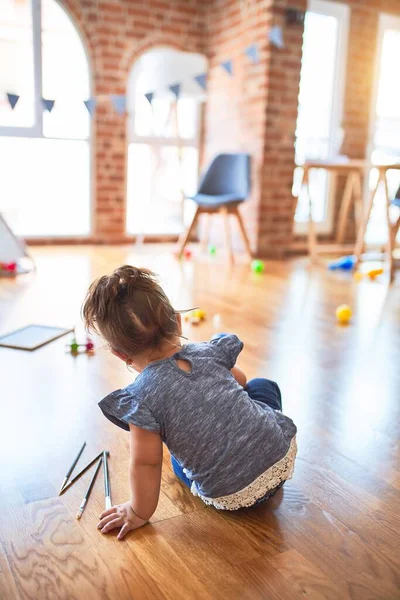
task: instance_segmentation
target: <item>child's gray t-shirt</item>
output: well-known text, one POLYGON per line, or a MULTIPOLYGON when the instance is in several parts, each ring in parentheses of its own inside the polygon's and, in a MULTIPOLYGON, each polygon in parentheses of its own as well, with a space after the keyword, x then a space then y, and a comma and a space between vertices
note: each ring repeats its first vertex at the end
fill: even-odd
POLYGON ((154 362, 147 366, 134 382, 125 388, 114 391, 98 404, 107 418, 124 429, 129 431, 129 423, 160 434, 168 448, 185 470, 188 478, 195 482, 196 489, 201 495, 212 498, 229 495, 244 488, 285 456, 296 433, 296 427, 291 419, 260 402, 253 401, 230 373, 244 344, 235 335, 228 335, 208 343, 187 344, 171 357, 154 362), (191 367, 190 373, 183 371, 177 364, 176 359, 188 361, 191 367))

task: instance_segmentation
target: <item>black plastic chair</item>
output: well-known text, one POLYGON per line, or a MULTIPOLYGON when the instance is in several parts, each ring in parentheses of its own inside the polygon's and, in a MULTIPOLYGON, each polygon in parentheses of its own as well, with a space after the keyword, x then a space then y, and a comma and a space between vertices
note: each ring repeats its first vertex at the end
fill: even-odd
MULTIPOLYGON (((234 215, 238 222, 239 228, 247 255, 251 258, 252 254, 251 249, 242 218, 238 209, 239 205, 246 200, 251 190, 250 176, 250 155, 244 153, 220 154, 215 157, 202 178, 198 191, 191 199, 196 202, 197 208, 191 224, 180 240, 178 253, 180 258, 183 254, 184 249, 194 229, 201 214, 221 213, 224 219, 226 245, 229 257, 232 261, 232 249, 229 224, 229 215, 234 215)), ((207 225, 206 238, 202 242, 207 243, 209 221, 207 225)))

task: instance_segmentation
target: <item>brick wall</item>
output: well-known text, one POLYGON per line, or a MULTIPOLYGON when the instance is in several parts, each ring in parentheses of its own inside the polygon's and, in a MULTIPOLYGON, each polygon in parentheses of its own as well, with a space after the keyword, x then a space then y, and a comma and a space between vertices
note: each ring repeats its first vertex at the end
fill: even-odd
MULTIPOLYGON (((148 0, 141 2, 134 0, 61 0, 72 16, 86 43, 92 70, 92 94, 125 94, 129 72, 136 58, 144 51, 154 46, 164 45, 188 51, 205 52, 204 4, 195 0, 148 0)), ((94 121, 93 152, 94 185, 93 192, 93 237, 94 241, 109 242, 123 241, 126 237, 125 228, 126 154, 126 124, 125 117, 118 116, 108 102, 99 103, 94 121)))
MULTIPOLYGON (((306 10, 306 0, 289 1, 281 0, 255 0, 251 3, 242 3, 225 0, 216 0, 213 4, 212 22, 209 22, 209 49, 213 65, 246 45, 250 38, 258 39, 262 45, 261 64, 257 66, 258 95, 253 97, 246 86, 252 76, 250 68, 239 72, 239 80, 230 83, 216 68, 211 74, 206 133, 206 156, 222 149, 246 149, 252 153, 254 160, 254 187, 251 201, 246 207, 246 219, 250 228, 254 251, 260 255, 281 256, 290 251, 293 240, 299 241, 302 237, 293 235, 293 223, 295 203, 291 193, 294 163, 294 138, 298 101, 298 90, 301 62, 302 28, 297 25, 286 25, 284 13, 288 6, 306 10), (285 45, 283 50, 275 49, 265 42, 265 34, 270 25, 282 26, 285 45), (246 24, 240 19, 239 4, 250 6, 246 24), (248 125, 249 113, 254 115, 258 125, 253 131, 248 125), (225 103, 225 112, 219 108, 225 103), (251 106, 254 101, 255 106, 253 114, 251 106), (262 14, 260 20, 253 17, 262 14)), ((352 158, 365 157, 367 151, 379 12, 400 14, 400 0, 338 0, 350 5, 351 14, 346 75, 343 123, 345 139, 342 151, 352 158)), ((335 235, 339 201, 345 184, 340 178, 336 190, 333 230, 330 239, 335 235)), ((355 232, 353 218, 348 223, 347 240, 354 240, 355 232)))
POLYGON ((206 116, 205 161, 220 151, 248 151, 252 156, 253 162, 252 177, 253 187, 250 200, 242 208, 254 251, 260 255, 282 255, 291 242, 294 205, 291 193, 294 164, 294 135, 296 119, 303 27, 298 25, 285 26, 285 12, 288 5, 293 8, 305 8, 306 0, 295 0, 288 3, 284 0, 255 0, 251 3, 232 0, 216 0, 208 14, 210 69, 210 78, 206 116), (286 47, 280 50, 269 43, 267 33, 273 25, 281 25, 286 47), (252 65, 243 53, 245 48, 256 41, 260 49, 260 64, 252 65), (231 78, 218 66, 220 62, 229 58, 233 59, 235 76, 231 78))
MULTIPOLYGON (((209 79, 205 120, 205 134, 203 164, 207 164, 216 153, 223 152, 246 151, 252 156, 252 195, 242 209, 253 248, 257 246, 259 220, 258 218, 261 195, 261 176, 266 114, 267 92, 266 88, 267 42, 266 33, 269 20, 266 0, 257 0, 253 3, 240 2, 233 0, 218 0, 213 2, 207 15, 209 66, 209 79), (255 41, 260 45, 260 64, 253 64, 244 54, 244 50, 255 41), (228 59, 233 61, 233 78, 219 66, 221 62, 228 59)), ((216 231, 214 226, 213 231, 215 237, 216 231)))
MULTIPOLYGON (((249 151, 253 158, 253 191, 250 199, 242 208, 256 254, 280 256, 288 252, 293 241, 293 219, 295 207, 291 191, 294 162, 294 138, 301 59, 302 26, 285 24, 286 7, 305 9, 307 0, 146 0, 61 0, 74 19, 86 43, 92 68, 94 94, 125 93, 129 71, 136 58, 144 51, 156 45, 166 45, 188 51, 202 52, 208 55, 210 62, 209 86, 203 131, 202 165, 206 164, 216 153, 223 151, 249 151), (281 25, 286 47, 280 50, 270 45, 266 34, 272 25, 281 25), (253 42, 259 42, 261 61, 253 66, 242 51, 253 42), (231 78, 217 65, 228 58, 233 59, 235 75, 231 78)), ((368 132, 379 11, 400 14, 400 0, 347 0, 352 10, 346 80, 344 126, 346 133, 344 151, 352 157, 365 157, 368 132)), ((117 115, 108 103, 99 104, 94 123, 94 185, 94 241, 113 242, 125 240, 126 138, 126 119, 117 115)))

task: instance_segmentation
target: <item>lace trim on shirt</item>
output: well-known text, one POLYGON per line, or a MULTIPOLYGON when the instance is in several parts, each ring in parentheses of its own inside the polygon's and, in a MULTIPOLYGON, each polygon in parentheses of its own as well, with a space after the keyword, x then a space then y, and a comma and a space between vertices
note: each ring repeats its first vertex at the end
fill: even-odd
POLYGON ((297 445, 295 436, 291 441, 287 454, 279 461, 272 466, 246 487, 239 491, 229 495, 216 498, 209 498, 201 495, 196 488, 195 482, 192 483, 191 490, 192 494, 201 498, 207 505, 211 505, 220 510, 236 510, 240 508, 252 506, 260 499, 283 482, 291 478, 293 474, 295 458, 297 453, 297 445))

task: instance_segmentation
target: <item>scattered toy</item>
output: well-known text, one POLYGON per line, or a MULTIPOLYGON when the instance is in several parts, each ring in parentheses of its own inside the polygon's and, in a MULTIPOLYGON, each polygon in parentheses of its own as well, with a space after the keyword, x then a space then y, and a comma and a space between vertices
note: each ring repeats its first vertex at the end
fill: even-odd
POLYGON ((189 313, 185 316, 185 321, 188 322, 193 325, 197 325, 201 323, 202 321, 206 320, 206 312, 202 309, 195 309, 189 313))
POLYGON ((328 265, 328 269, 331 270, 351 270, 355 267, 356 261, 356 257, 352 255, 350 256, 344 256, 333 262, 328 265))
POLYGON ((80 353, 93 354, 94 354, 95 349, 94 345, 92 341, 88 336, 86 342, 87 343, 81 344, 83 343, 78 343, 75 337, 73 337, 71 341, 67 346, 68 347, 71 354, 76 355, 80 353), (83 347, 86 349, 82 352, 80 352, 79 348, 81 348, 83 347))
POLYGON ((186 249, 185 247, 184 254, 184 258, 188 260, 192 258, 192 253, 190 249, 186 249))
POLYGON ((265 264, 262 260, 256 259, 257 260, 253 260, 251 264, 251 268, 254 273, 263 273, 265 269, 265 264))
POLYGON ((3 263, 5 262, 0 262, 0 272, 1 272, 5 275, 10 275, 17 274, 17 263, 15 262, 3 263))
POLYGON ((215 256, 217 252, 217 249, 215 245, 209 245, 208 250, 208 251, 211 256, 215 256))
POLYGON ((377 269, 372 269, 364 273, 360 272, 358 272, 354 273, 354 278, 358 281, 362 280, 364 277, 368 277, 372 280, 375 280, 377 276, 378 276, 384 273, 384 271, 381 267, 377 269))
POLYGON ((336 317, 340 324, 348 324, 352 316, 352 311, 349 305, 344 304, 339 306, 338 306, 336 310, 336 317))

